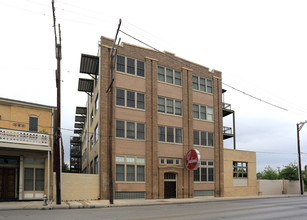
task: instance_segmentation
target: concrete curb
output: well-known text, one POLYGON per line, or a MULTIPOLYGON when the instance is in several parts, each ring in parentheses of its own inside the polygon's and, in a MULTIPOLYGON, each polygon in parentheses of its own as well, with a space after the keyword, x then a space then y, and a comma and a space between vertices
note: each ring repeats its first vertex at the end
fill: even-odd
MULTIPOLYGON (((279 195, 277 196, 269 196, 247 197, 233 197, 229 198, 221 197, 216 197, 205 199, 193 198, 195 199, 181 199, 180 201, 176 201, 176 199, 172 200, 144 200, 144 202, 139 202, 133 203, 133 200, 129 201, 125 204, 91 204, 91 201, 80 201, 64 202, 60 205, 52 204, 45 206, 38 204, 30 204, 26 203, 17 205, 8 207, 0 208, 0 211, 21 210, 43 210, 66 209, 81 209, 104 208, 128 207, 145 206, 149 206, 172 205, 184 204, 203 203, 207 203, 227 201, 248 200, 253 199, 265 199, 278 198, 301 197, 305 195, 279 195)), ((96 200, 92 203, 99 203, 100 200, 96 200)), ((18 204, 18 202, 15 203, 18 204)))

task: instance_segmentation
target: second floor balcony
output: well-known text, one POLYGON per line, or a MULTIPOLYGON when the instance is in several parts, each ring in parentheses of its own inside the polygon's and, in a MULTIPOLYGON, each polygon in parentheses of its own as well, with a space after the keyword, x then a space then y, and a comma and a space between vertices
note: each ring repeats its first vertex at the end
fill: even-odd
POLYGON ((31 132, 25 131, 6 129, 0 128, 0 147, 15 148, 27 149, 38 150, 45 150, 50 151, 50 139, 49 134, 31 132))

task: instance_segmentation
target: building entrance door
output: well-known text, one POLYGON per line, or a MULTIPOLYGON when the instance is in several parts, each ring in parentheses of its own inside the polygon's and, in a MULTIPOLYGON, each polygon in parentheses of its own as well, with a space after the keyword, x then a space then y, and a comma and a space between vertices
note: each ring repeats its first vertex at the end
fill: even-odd
POLYGON ((164 176, 164 197, 165 199, 172 198, 176 198, 176 187, 177 189, 176 174, 174 173, 165 173, 164 176))
POLYGON ((10 200, 14 200, 15 198, 15 187, 16 181, 15 176, 16 178, 16 169, 14 168, 0 168, 0 200, 4 200, 5 201, 10 200))

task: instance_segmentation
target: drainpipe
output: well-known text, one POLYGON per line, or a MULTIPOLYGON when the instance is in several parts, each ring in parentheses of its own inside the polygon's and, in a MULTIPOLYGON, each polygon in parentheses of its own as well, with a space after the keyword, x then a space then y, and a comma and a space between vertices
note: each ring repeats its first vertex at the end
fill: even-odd
MULTIPOLYGON (((53 176, 54 178, 53 171, 53 152, 54 148, 53 150, 54 146, 54 108, 52 108, 52 118, 51 123, 52 121, 51 138, 51 165, 50 164, 50 160, 49 163, 48 167, 49 166, 51 166, 50 172, 51 171, 52 178, 50 179, 52 180, 51 183, 50 183, 53 190, 54 192, 53 185, 53 176)), ((49 192, 48 194, 48 202, 49 200, 49 192)), ((49 175, 48 176, 49 178, 49 175)))

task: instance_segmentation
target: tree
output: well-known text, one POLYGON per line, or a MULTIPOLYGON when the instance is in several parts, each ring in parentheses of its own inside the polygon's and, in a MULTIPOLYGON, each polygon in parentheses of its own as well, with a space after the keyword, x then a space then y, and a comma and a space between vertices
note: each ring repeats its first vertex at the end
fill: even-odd
POLYGON ((70 172, 70 169, 68 164, 66 163, 64 163, 63 172, 70 172))
POLYGON ((266 166, 264 170, 264 171, 261 172, 257 174, 257 178, 260 179, 274 180, 279 179, 279 176, 276 170, 275 170, 269 166, 266 166))
POLYGON ((291 162, 289 165, 283 167, 285 168, 281 170, 280 174, 280 178, 288 180, 298 180, 298 168, 296 164, 291 162))

